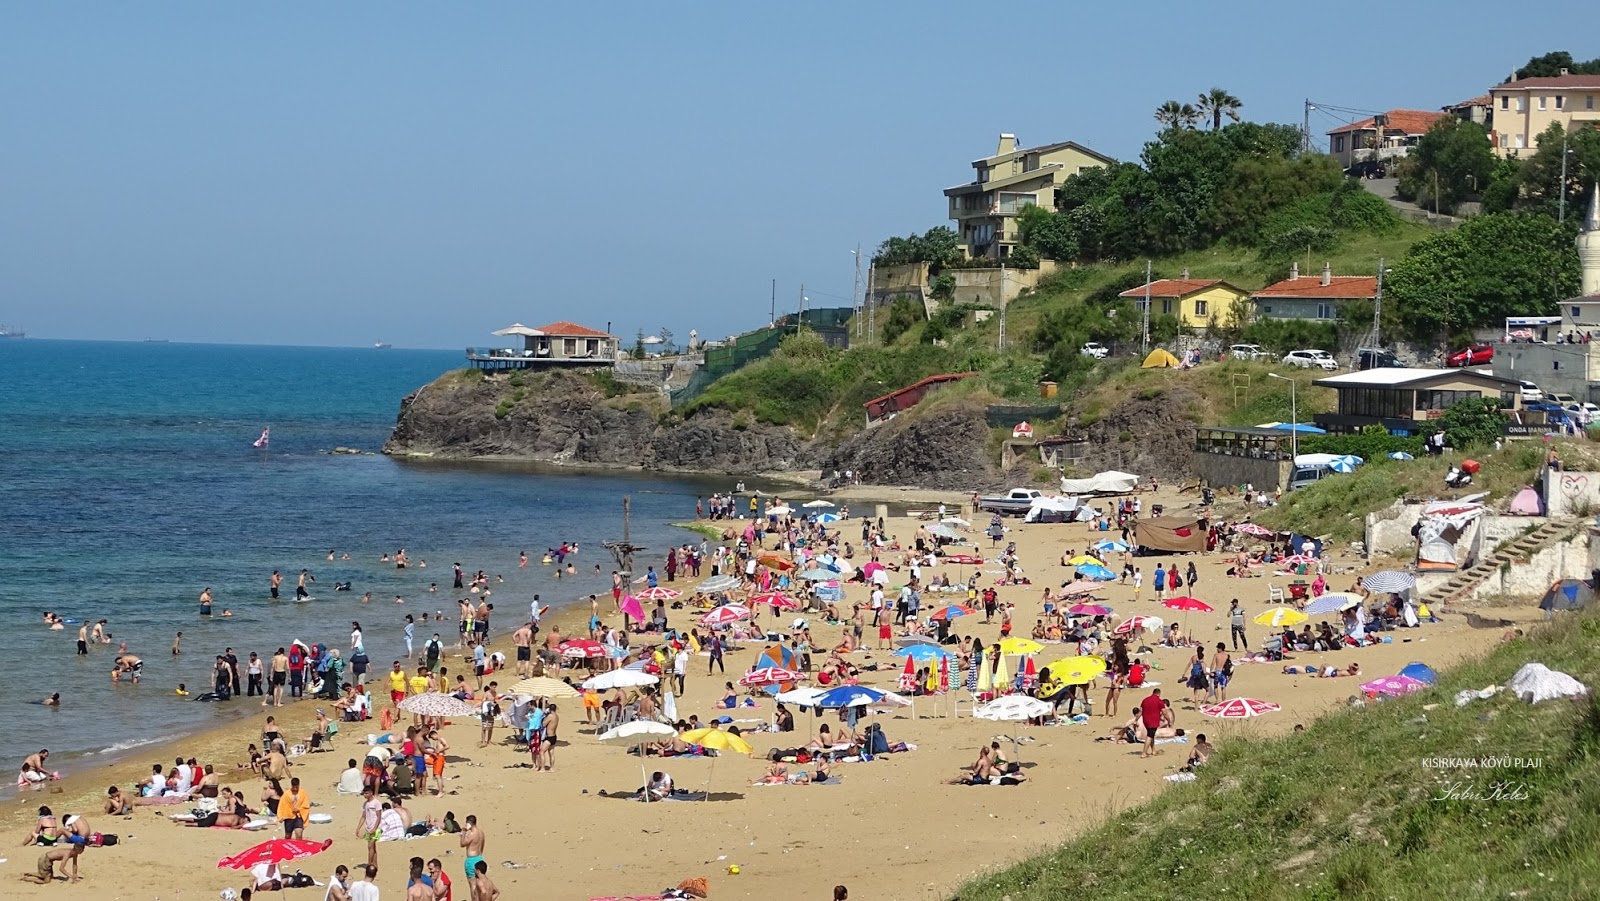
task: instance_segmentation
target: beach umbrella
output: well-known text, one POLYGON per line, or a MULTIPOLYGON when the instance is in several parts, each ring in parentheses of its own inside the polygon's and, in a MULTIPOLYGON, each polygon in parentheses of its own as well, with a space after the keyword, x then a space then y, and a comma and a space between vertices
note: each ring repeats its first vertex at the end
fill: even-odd
POLYGON ((1090 655, 1081 655, 1060 660, 1048 665, 1053 679, 1058 679, 1066 685, 1087 684, 1106 672, 1107 664, 1103 658, 1090 655))
POLYGON ((1361 684, 1361 689, 1368 694, 1399 696, 1410 694, 1428 687, 1428 683, 1408 676, 1399 675, 1381 677, 1361 684))
POLYGON ((820 524, 831 524, 840 521, 841 517, 837 514, 829 513, 826 513, 816 516, 816 522, 820 524))
POLYGON ((775 701, 782 703, 788 703, 803 707, 815 708, 817 698, 825 693, 825 689, 814 687, 800 687, 781 692, 774 696, 775 701))
POLYGON ((1390 459, 1399 460, 1411 460, 1415 459, 1414 456, 1406 452, 1400 451, 1394 451, 1396 452, 1391 452, 1387 455, 1390 459))
MULTIPOLYGON (((599 674, 583 681, 582 685, 585 689, 600 690, 608 690, 614 688, 632 688, 656 684, 660 681, 658 676, 646 673, 639 670, 619 669, 599 674)), ((513 693, 518 693, 513 686, 513 693)))
POLYGON ((218 867, 239 870, 247 870, 261 864, 278 865, 289 861, 306 858, 320 853, 332 845, 332 839, 318 842, 308 840, 283 838, 266 841, 237 854, 219 860, 218 867))
POLYGON ((1421 662, 1412 662, 1400 670, 1398 675, 1405 676, 1432 685, 1437 681, 1437 672, 1431 667, 1421 662))
POLYGON ((768 592, 754 595, 748 599, 749 606, 753 606, 765 604, 776 609, 786 609, 791 610, 800 608, 800 604, 788 596, 775 592, 768 592))
POLYGON ((1279 565, 1291 568, 1302 565, 1314 565, 1318 563, 1318 558, 1303 554, 1295 554, 1283 558, 1278 561, 1279 565))
POLYGON ((1043 649, 1043 645, 1031 639, 1018 637, 1010 637, 999 642, 1000 651, 1002 655, 1030 655, 1040 653, 1043 649))
POLYGON ((817 499, 806 503, 802 507, 815 509, 826 508, 832 508, 836 506, 827 500, 817 499))
POLYGON ((901 680, 902 686, 906 680, 915 676, 915 665, 916 661, 908 655, 905 660, 905 664, 903 670, 901 680))
POLYGON ((949 652, 936 645, 930 644, 918 644, 896 649, 890 655, 897 657, 904 656, 909 663, 914 660, 918 662, 926 662, 936 660, 946 660, 951 656, 949 652))
MULTIPOLYGON (((509 689, 509 694, 558 699, 579 697, 579 692, 572 686, 564 681, 548 677, 534 677, 519 681, 509 689)), ((630 674, 629 678, 646 677, 643 673, 630 674)), ((657 680, 654 676, 650 676, 651 683, 657 680)), ((589 687, 586 682, 584 687, 589 687)))
MULTIPOLYGON (((640 749, 642 785, 648 785, 644 749, 645 745, 666 740, 676 735, 676 730, 671 726, 651 720, 637 720, 616 727, 600 735, 598 739, 601 743, 615 746, 636 747, 640 749)), ((649 800, 648 791, 644 797, 649 800)))
POLYGON ((1207 716, 1219 718, 1247 718, 1262 715, 1280 710, 1280 705, 1274 703, 1248 698, 1234 698, 1222 703, 1202 708, 1200 712, 1207 716))
POLYGON ((711 577, 700 583, 698 587, 700 591, 707 593, 715 593, 731 590, 739 586, 740 580, 730 575, 723 574, 711 577))
POLYGON ((881 690, 863 686, 842 686, 825 691, 813 700, 812 706, 823 709, 828 709, 863 706, 875 703, 883 699, 887 693, 881 690))
POLYGON ((893 641, 896 648, 905 648, 920 645, 928 645, 937 646, 938 642, 935 638, 923 636, 898 636, 893 641))
POLYGON ((562 656, 571 659, 599 659, 607 656, 605 646, 598 642, 590 639, 572 639, 560 643, 557 649, 562 656))
POLYGON ((825 581, 834 580, 839 577, 840 573, 836 571, 818 567, 814 567, 799 574, 798 578, 808 581, 825 581))
POLYGON ((886 571, 886 566, 875 560, 867 563, 862 567, 862 571, 865 576, 869 578, 879 572, 886 571))
POLYGON ((1272 530, 1253 523, 1246 522, 1234 525, 1234 532, 1255 537, 1273 537, 1276 533, 1272 530))
POLYGON ((939 689, 942 693, 950 691, 951 677, 950 655, 946 654, 940 657, 939 668, 939 689))
MULTIPOLYGON (((685 732, 680 737, 687 743, 698 745, 703 748, 720 752, 727 751, 745 755, 752 753, 752 747, 739 736, 713 727, 708 727, 685 732)), ((709 791, 714 770, 715 757, 713 757, 706 784, 707 801, 709 799, 709 791)))
POLYGON ((1102 553, 1118 553, 1125 552, 1131 549, 1128 544, 1119 540, 1111 539, 1103 539, 1091 545, 1093 549, 1102 553))
POLYGON ((937 537, 949 539, 956 539, 961 537, 960 533, 950 526, 941 523, 926 527, 928 533, 937 537))
POLYGON ((1386 570, 1362 577, 1361 582, 1362 586, 1374 592, 1383 593, 1402 593, 1414 587, 1417 582, 1413 574, 1400 570, 1386 570))
POLYGON ((743 606, 735 604, 729 604, 714 608, 699 620, 701 625, 711 627, 728 624, 750 618, 750 610, 743 606))
POLYGON ((969 528, 972 524, 963 518, 952 516, 946 516, 940 520, 940 524, 963 528, 969 528))
POLYGON ((782 557, 776 554, 768 553, 758 557, 758 563, 771 569, 786 572, 794 569, 796 565, 792 560, 782 557))
POLYGON ((1362 604, 1362 599, 1357 595, 1346 593, 1327 593, 1309 603, 1302 609, 1307 615, 1317 615, 1335 613, 1362 604))
POLYGON ((1290 607, 1276 606, 1268 609, 1254 617, 1253 621, 1258 624, 1271 627, 1293 626, 1305 622, 1309 618, 1305 613, 1290 607))
POLYGON ((618 604, 619 612, 638 621, 643 622, 646 618, 641 604, 638 598, 630 594, 622 597, 618 604))
POLYGON ((1113 614, 1113 608, 1102 604, 1084 603, 1079 603, 1067 608, 1066 613, 1077 616, 1107 616, 1113 614))
POLYGON ((789 506, 785 505, 768 508, 766 512, 768 516, 781 516, 790 514, 794 511, 789 506))
POLYGON ((996 721, 1022 721, 1050 715, 1054 707, 1047 702, 1022 694, 1012 694, 1000 697, 977 708, 973 713, 974 718, 996 721))
POLYGON ((1164 607, 1189 612, 1213 612, 1214 608, 1210 605, 1196 598, 1190 597, 1179 597, 1162 601, 1164 607))
POLYGON ((1079 597, 1095 593, 1104 590, 1104 586, 1085 581, 1073 581, 1063 586, 1058 593, 1063 598, 1079 597))
POLYGON ((996 662, 991 688, 997 695, 1009 690, 1011 681, 1005 655, 1003 652, 996 662))
POLYGON ((1089 565, 1105 567, 1105 563, 1100 559, 1093 556, 1080 554, 1069 559, 1067 564, 1075 566, 1084 566, 1089 565))
POLYGON ((934 620, 950 620, 975 613, 974 609, 961 605, 949 605, 939 609, 929 616, 934 620))
POLYGON ((1338 473, 1352 473, 1360 463, 1359 459, 1349 455, 1345 455, 1333 458, 1328 464, 1328 468, 1332 471, 1338 473))
POLYGON ((738 684, 749 687, 792 684, 800 681, 806 677, 802 674, 792 670, 776 667, 764 667, 750 670, 738 680, 738 684))
POLYGON ((1115 635, 1129 635, 1145 631, 1146 629, 1159 628, 1164 622, 1158 617, 1139 615, 1134 615, 1121 622, 1112 630, 1115 635))
POLYGON ((681 596, 681 592, 661 586, 655 586, 636 593, 635 597, 641 600, 655 601, 659 600, 666 601, 673 600, 681 596))
POLYGON ((1108 568, 1104 566, 1091 563, 1077 566, 1075 571, 1088 578, 1097 581, 1110 581, 1116 578, 1115 574, 1108 568))
POLYGON ((974 693, 981 694, 990 691, 994 686, 990 667, 987 660, 976 663, 976 679, 974 693))
POLYGON ((766 646, 759 652, 751 663, 751 668, 774 667, 789 669, 797 669, 799 662, 796 653, 790 648, 780 643, 774 643, 766 646))
POLYGON ((405 712, 428 717, 463 717, 477 714, 477 706, 451 695, 437 692, 427 692, 407 697, 400 702, 399 709, 405 712))

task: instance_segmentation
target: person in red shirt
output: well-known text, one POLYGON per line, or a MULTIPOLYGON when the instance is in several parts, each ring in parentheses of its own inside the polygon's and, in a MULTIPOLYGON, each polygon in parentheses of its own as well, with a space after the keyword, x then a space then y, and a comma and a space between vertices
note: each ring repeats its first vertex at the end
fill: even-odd
POLYGON ((435 901, 452 901, 452 890, 450 880, 443 870, 442 864, 437 857, 428 861, 428 874, 433 881, 433 888, 435 901))
POLYGON ((1145 745, 1140 757, 1148 758, 1154 754, 1154 744, 1157 730, 1160 728, 1165 704, 1161 697, 1160 688, 1155 689, 1139 703, 1139 710, 1145 732, 1145 745))
POLYGON ((1128 686, 1136 688, 1141 687, 1144 683, 1146 676, 1147 667, 1141 663, 1138 659, 1135 659, 1129 668, 1128 677, 1128 686))

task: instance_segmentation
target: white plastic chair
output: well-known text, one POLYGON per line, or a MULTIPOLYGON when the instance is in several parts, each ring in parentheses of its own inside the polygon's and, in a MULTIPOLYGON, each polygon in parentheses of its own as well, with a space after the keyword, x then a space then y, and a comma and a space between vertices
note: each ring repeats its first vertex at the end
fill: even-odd
POLYGON ((1280 604, 1285 602, 1285 595, 1281 587, 1274 584, 1268 584, 1269 601, 1280 604))

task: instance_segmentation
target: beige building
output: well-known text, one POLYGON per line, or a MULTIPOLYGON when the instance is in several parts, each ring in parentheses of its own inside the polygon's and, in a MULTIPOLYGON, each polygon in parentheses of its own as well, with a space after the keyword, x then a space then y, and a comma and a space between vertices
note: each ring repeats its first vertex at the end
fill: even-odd
POLYGON ((1503 156, 1519 156, 1521 151, 1536 149, 1537 138, 1551 125, 1559 123, 1567 130, 1600 124, 1600 75, 1563 75, 1515 79, 1489 89, 1493 129, 1491 138, 1497 153, 1503 156))
POLYGON ((1054 210, 1055 190, 1070 176, 1086 170, 1114 164, 1114 160, 1071 141, 1019 149, 1014 134, 1001 134, 996 155, 971 162, 977 176, 973 182, 945 189, 950 216, 969 256, 1003 260, 1019 240, 1016 216, 1029 206, 1037 205, 1054 210))

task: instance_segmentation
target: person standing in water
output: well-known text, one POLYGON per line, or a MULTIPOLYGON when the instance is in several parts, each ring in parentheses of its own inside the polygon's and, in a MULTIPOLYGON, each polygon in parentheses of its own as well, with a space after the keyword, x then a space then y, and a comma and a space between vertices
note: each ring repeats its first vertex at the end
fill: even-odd
POLYGON ((201 593, 199 597, 199 614, 203 616, 208 616, 212 615, 212 607, 213 601, 211 588, 208 585, 201 593))
POLYGON ((296 600, 304 600, 310 597, 307 587, 307 582, 315 582, 314 577, 310 575, 307 569, 302 569, 299 574, 297 582, 296 595, 296 600))
POLYGON ((280 596, 280 589, 283 579, 280 571, 274 568, 269 579, 269 590, 271 599, 278 599, 280 596))
POLYGON ((407 614, 405 617, 405 623, 403 633, 406 650, 406 658, 411 659, 414 655, 415 620, 413 615, 407 614))

